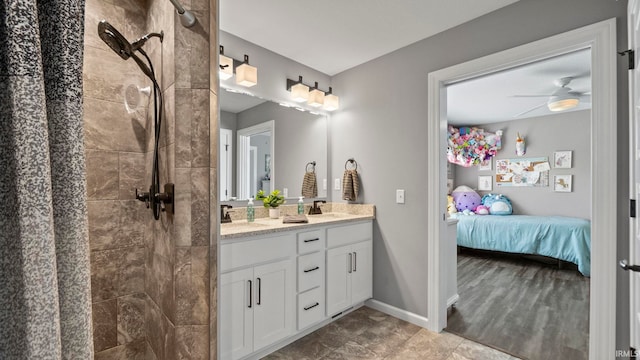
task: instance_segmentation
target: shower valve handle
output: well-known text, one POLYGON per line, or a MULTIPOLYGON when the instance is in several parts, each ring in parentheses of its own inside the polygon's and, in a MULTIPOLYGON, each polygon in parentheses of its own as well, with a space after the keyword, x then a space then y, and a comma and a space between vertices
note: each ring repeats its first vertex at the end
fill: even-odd
POLYGON ((150 197, 149 192, 138 192, 138 191, 137 187, 135 190, 136 194, 136 198, 137 200, 145 202, 147 208, 151 207, 150 206, 150 197))

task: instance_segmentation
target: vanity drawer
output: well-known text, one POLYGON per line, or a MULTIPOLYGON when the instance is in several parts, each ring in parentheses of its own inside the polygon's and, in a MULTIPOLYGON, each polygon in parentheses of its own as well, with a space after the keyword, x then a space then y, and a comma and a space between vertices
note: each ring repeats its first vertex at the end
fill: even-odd
POLYGON ((321 250, 324 249, 325 237, 325 232, 323 228, 318 230, 309 231, 305 232, 301 232, 297 234, 298 249, 298 254, 303 254, 321 250))
POLYGON ((371 221, 361 223, 327 228, 327 248, 332 248, 367 240, 372 239, 372 233, 373 229, 371 221))
POLYGON ((315 288, 315 289, 302 293, 298 295, 298 309, 297 313, 298 325, 298 330, 301 330, 322 320, 325 311, 324 298, 321 288, 315 288))
POLYGON ((298 292, 303 292, 312 288, 321 286, 323 282, 324 266, 324 252, 320 251, 315 253, 304 255, 298 257, 298 272, 297 276, 298 286, 298 292))

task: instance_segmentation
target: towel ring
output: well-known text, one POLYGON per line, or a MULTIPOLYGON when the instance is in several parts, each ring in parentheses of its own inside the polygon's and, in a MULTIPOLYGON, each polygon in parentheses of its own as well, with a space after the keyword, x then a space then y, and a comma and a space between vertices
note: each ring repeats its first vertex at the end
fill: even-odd
POLYGON ((312 162, 307 163, 305 167, 305 171, 308 172, 309 172, 309 165, 313 166, 312 167, 312 170, 310 171, 315 172, 315 170, 316 162, 314 161, 310 161, 312 162))
POLYGON ((358 166, 356 161, 352 158, 349 158, 345 163, 345 170, 356 170, 358 166), (350 162, 353 166, 353 168, 349 169, 348 166, 348 165, 350 162))

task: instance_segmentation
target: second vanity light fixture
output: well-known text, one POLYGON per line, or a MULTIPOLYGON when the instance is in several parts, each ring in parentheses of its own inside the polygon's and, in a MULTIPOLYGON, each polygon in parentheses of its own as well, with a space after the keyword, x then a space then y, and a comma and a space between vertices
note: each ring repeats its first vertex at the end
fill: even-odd
POLYGON ((247 87, 251 87, 257 84, 257 68, 253 66, 249 65, 249 56, 245 54, 243 62, 224 55, 224 47, 220 44, 219 67, 219 75, 220 79, 226 80, 232 77, 235 72, 236 78, 236 84, 247 87))
POLYGON ((329 91, 325 92, 318 88, 318 82, 315 82, 313 87, 304 84, 301 75, 297 81, 289 79, 287 79, 287 90, 291 92, 291 97, 293 101, 300 102, 307 102, 308 105, 319 108, 321 107, 325 110, 332 111, 339 109, 339 98, 331 92, 333 88, 329 87, 329 91))

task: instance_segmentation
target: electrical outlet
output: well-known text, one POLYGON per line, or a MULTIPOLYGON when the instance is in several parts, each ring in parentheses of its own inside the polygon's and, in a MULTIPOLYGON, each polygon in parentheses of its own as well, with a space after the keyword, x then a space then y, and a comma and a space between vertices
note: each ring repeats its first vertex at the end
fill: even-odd
POLYGON ((340 190, 341 188, 341 179, 337 178, 334 181, 334 190, 340 190))
POLYGON ((327 190, 327 179, 325 179, 327 178, 323 179, 323 190, 327 190))
POLYGON ((283 192, 282 192, 284 197, 286 197, 284 198, 288 197, 288 188, 283 188, 283 192))
POLYGON ((397 189, 396 192, 396 203, 400 204, 404 204, 405 202, 405 190, 403 189, 397 189))

